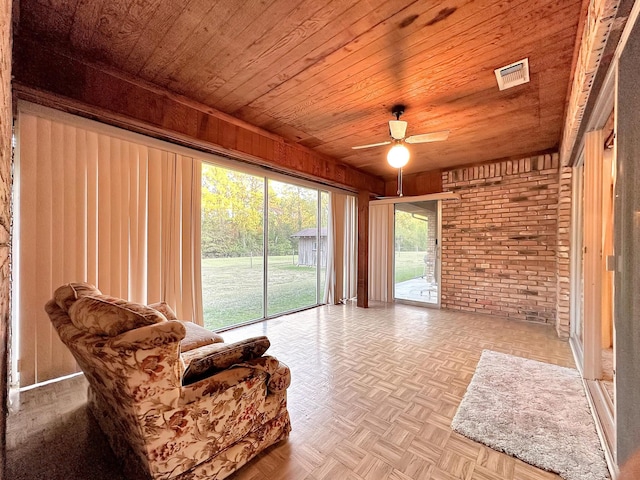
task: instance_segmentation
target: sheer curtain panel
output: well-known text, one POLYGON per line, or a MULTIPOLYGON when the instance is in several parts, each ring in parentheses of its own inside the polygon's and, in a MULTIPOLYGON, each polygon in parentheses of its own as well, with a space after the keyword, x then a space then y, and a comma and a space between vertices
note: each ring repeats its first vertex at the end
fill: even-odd
POLYGON ((394 204, 376 204, 371 201, 369 211, 369 299, 374 301, 393 302, 393 284, 391 280, 394 247, 393 232, 393 218, 394 204))
POLYGON ((164 300, 174 308, 179 318, 202 323, 200 264, 200 160, 144 144, 143 137, 123 132, 122 138, 105 126, 106 132, 93 122, 80 119, 68 122, 60 118, 21 111, 19 115, 19 141, 16 165, 16 246, 15 305, 18 339, 20 385, 24 386, 44 381, 78 371, 75 362, 57 337, 43 308, 55 289, 62 284, 75 281, 85 281, 95 284, 103 293, 145 303, 164 300))
POLYGON ((327 262, 324 303, 337 304, 356 296, 357 274, 357 255, 356 198, 352 195, 330 192, 329 222, 327 262))

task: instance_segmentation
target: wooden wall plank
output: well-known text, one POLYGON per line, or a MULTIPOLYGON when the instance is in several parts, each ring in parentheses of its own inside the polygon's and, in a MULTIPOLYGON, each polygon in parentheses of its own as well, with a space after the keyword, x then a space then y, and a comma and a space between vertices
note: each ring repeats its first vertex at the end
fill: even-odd
MULTIPOLYGON (((442 192, 442 170, 437 170, 422 172, 415 174, 403 175, 403 196, 416 196, 442 192)), ((397 196, 398 182, 397 178, 385 181, 385 196, 397 196)))

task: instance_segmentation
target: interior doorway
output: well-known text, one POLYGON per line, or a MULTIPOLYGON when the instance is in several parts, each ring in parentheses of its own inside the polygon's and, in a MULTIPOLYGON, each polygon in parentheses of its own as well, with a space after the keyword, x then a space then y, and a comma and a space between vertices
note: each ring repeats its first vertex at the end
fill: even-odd
POLYGON ((394 220, 394 299, 399 301, 414 302, 438 307, 440 303, 440 277, 439 200, 400 203, 395 203, 394 220))

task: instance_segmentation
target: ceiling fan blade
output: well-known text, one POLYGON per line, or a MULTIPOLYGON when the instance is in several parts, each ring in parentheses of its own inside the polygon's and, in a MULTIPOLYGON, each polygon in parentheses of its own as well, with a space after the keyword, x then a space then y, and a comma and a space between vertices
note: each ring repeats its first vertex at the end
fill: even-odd
POLYGON ((435 132, 430 133, 414 135, 410 136, 405 139, 405 142, 410 144, 421 143, 434 142, 446 140, 448 137, 450 132, 447 130, 443 131, 435 132))
POLYGON ((389 120, 389 126, 391 137, 397 140, 401 140, 405 137, 407 126, 407 122, 398 120, 389 120))
POLYGON ((390 141, 386 141, 384 142, 383 142, 371 144, 356 146, 352 147, 352 149, 362 149, 381 146, 387 145, 391 143, 390 141))

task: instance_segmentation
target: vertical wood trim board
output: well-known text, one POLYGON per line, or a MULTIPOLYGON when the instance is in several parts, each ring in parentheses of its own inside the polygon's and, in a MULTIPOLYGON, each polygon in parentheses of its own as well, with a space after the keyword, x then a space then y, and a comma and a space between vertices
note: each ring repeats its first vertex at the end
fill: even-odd
POLYGON ((600 322, 602 287, 601 270, 602 244, 602 180, 604 139, 601 129, 585 134, 585 146, 584 171, 585 177, 584 200, 584 300, 584 334, 583 338, 584 354, 583 377, 588 380, 594 380, 601 377, 601 335, 600 322))

